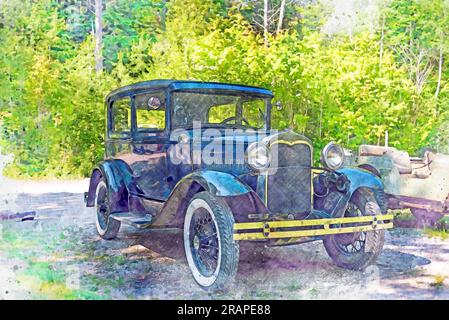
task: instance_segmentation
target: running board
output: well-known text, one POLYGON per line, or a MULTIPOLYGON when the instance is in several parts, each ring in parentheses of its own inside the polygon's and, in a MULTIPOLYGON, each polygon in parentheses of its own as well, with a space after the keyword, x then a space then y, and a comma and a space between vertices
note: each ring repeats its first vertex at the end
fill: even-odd
POLYGON ((153 219, 152 215, 148 214, 137 213, 129 212, 120 212, 118 213, 114 213, 109 216, 111 218, 120 222, 128 224, 137 228, 141 229, 149 227, 152 223, 153 219))

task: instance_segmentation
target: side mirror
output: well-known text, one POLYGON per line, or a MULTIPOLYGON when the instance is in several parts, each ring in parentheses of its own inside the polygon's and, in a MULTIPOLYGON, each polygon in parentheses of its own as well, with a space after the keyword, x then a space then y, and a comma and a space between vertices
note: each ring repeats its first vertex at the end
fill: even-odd
POLYGON ((284 107, 283 106, 281 102, 279 101, 278 100, 275 104, 276 109, 279 111, 283 110, 284 107))

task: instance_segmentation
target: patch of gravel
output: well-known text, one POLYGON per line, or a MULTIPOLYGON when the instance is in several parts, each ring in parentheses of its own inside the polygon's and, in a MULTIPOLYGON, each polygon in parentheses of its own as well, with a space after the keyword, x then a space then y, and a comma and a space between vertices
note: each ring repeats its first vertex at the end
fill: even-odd
POLYGON ((23 222, 6 221, 1 224, 0 232, 16 236, 23 241, 23 247, 17 247, 13 253, 0 252, 0 299, 28 299, 42 296, 27 284, 16 281, 31 264, 42 263, 65 273, 65 284, 68 288, 106 299, 317 299, 449 299, 449 241, 426 237, 418 230, 400 228, 387 232, 385 247, 376 264, 361 272, 345 270, 336 267, 326 253, 320 241, 291 247, 265 248, 249 243, 242 243, 238 275, 235 283, 229 292, 222 294, 211 294, 200 289, 195 283, 185 262, 180 232, 140 231, 124 226, 116 240, 103 241, 96 235, 93 210, 84 206, 82 190, 86 185, 81 181, 63 186, 63 182, 41 182, 33 181, 34 193, 0 193, 0 211, 23 212, 36 211, 36 220, 23 222))

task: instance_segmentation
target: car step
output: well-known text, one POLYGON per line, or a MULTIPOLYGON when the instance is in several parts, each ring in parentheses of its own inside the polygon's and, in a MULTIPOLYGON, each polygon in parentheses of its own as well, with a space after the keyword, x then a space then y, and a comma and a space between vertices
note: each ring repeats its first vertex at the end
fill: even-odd
POLYGON ((110 214, 110 218, 112 218, 116 220, 133 226, 139 228, 145 228, 151 225, 153 220, 153 219, 152 215, 148 214, 137 213, 131 212, 121 212, 117 213, 110 214))

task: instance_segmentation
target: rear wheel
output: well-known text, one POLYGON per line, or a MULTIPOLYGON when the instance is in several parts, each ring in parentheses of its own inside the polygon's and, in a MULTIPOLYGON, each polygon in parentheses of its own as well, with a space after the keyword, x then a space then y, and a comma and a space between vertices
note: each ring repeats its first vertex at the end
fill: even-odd
POLYGON ((239 247, 237 242, 233 240, 233 234, 234 218, 227 204, 222 200, 213 196, 207 192, 201 192, 193 197, 188 206, 185 217, 184 226, 184 245, 187 261, 195 280, 203 289, 210 290, 222 290, 233 281, 238 267, 239 251, 239 247))
POLYGON ((110 218, 110 200, 108 188, 104 178, 102 178, 97 185, 95 201, 96 219, 96 227, 99 234, 102 239, 109 240, 114 239, 117 235, 119 231, 121 223, 118 221, 110 218))
MULTIPOLYGON (((325 237, 323 242, 327 252, 337 266, 344 268, 354 270, 364 270, 367 266, 371 264, 376 260, 382 249, 384 242, 385 230, 375 230, 375 231, 351 233, 345 234, 329 235, 325 237)), ((345 217, 377 215, 381 214, 381 210, 376 198, 371 192, 359 190, 352 197, 345 213, 345 217)))

